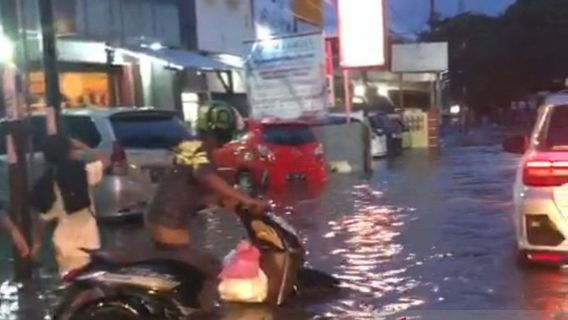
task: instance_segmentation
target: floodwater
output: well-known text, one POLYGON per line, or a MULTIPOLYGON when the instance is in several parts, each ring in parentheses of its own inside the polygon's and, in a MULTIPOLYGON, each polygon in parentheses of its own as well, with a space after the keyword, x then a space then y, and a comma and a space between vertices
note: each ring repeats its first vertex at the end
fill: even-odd
MULTIPOLYGON (((294 202, 295 195, 280 195, 295 206, 281 209, 303 235, 309 253, 307 259, 313 267, 336 275, 343 282, 343 290, 338 296, 330 300, 310 305, 299 303, 275 310, 259 308, 226 309, 210 317, 216 319, 397 319, 404 317, 411 319, 568 319, 568 299, 568 275, 561 270, 532 270, 519 265, 516 260, 511 212, 511 193, 517 157, 503 154, 497 146, 450 147, 436 154, 424 152, 409 152, 399 159, 378 161, 374 177, 368 181, 349 176, 336 176, 319 198, 294 202)), ((47 263, 42 269, 41 281, 36 281, 18 292, 13 284, 6 282, 0 286, 0 319, 42 319, 49 305, 58 295, 50 278, 50 267, 47 263)), ((195 220, 195 240, 220 257, 233 248, 242 236, 242 231, 232 215, 206 214, 195 220)), ((144 247, 148 240, 140 224, 104 226, 105 243, 129 249, 144 247)), ((3 258, 0 269, 7 275, 9 266, 3 258)), ((297 190, 300 195, 310 194, 303 190, 297 190)))

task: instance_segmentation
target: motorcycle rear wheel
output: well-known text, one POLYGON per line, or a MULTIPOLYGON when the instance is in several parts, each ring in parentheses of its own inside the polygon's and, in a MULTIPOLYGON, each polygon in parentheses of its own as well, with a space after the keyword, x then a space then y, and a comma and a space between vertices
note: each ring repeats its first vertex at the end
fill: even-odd
POLYGON ((114 320, 123 319, 127 320, 142 319, 153 319, 150 310, 146 307, 142 301, 135 301, 132 297, 106 296, 99 290, 92 288, 91 289, 75 290, 69 294, 63 302, 57 309, 54 316, 53 320, 114 320))
POLYGON ((143 318, 145 316, 142 310, 138 310, 133 306, 127 303, 120 301, 107 301, 99 303, 90 305, 83 311, 78 315, 77 319, 86 320, 115 320, 119 319, 130 320, 134 320, 143 318))

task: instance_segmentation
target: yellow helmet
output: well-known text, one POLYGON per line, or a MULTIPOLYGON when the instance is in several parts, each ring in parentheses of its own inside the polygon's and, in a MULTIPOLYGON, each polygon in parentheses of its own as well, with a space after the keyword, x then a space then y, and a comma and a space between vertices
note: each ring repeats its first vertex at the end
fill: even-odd
POLYGON ((200 131, 211 132, 221 130, 225 131, 230 130, 234 131, 237 127, 237 117, 234 108, 225 102, 218 101, 214 101, 209 104, 200 107, 198 111, 198 117, 196 123, 196 129, 200 131))

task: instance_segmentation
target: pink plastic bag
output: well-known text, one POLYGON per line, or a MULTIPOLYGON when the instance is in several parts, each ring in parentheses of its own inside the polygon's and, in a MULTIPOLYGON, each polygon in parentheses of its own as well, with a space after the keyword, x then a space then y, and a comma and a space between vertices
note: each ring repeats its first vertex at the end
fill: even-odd
POLYGON ((252 279, 258 277, 260 269, 260 251, 248 241, 243 241, 238 246, 232 256, 229 256, 223 269, 219 277, 221 279, 252 279))

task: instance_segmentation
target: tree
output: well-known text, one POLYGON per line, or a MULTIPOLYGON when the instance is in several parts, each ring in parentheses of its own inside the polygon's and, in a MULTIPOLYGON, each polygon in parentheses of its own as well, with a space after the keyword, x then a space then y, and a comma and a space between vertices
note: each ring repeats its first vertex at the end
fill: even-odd
POLYGON ((495 88, 493 82, 499 69, 500 54, 498 29, 499 23, 498 19, 479 14, 465 13, 449 19, 440 20, 433 26, 433 30, 420 36, 423 41, 447 41, 449 45, 449 67, 450 93, 453 99, 457 101, 478 109, 486 109, 504 99, 495 88))
POLYGON ((557 84, 563 85, 563 80, 568 74, 568 41, 568 1, 562 0, 519 0, 510 7, 502 17, 502 42, 508 52, 506 62, 508 67, 507 80, 514 84, 518 92, 531 92, 554 89, 558 89, 557 84))
POLYGON ((497 105, 508 105, 508 101, 539 91, 559 89, 563 87, 564 81, 568 74, 568 0, 519 0, 498 17, 492 17, 471 13, 467 13, 439 21, 433 26, 433 30, 420 35, 422 41, 448 41, 450 50, 449 61, 450 92, 453 98, 481 111, 489 111, 490 107, 497 105))

